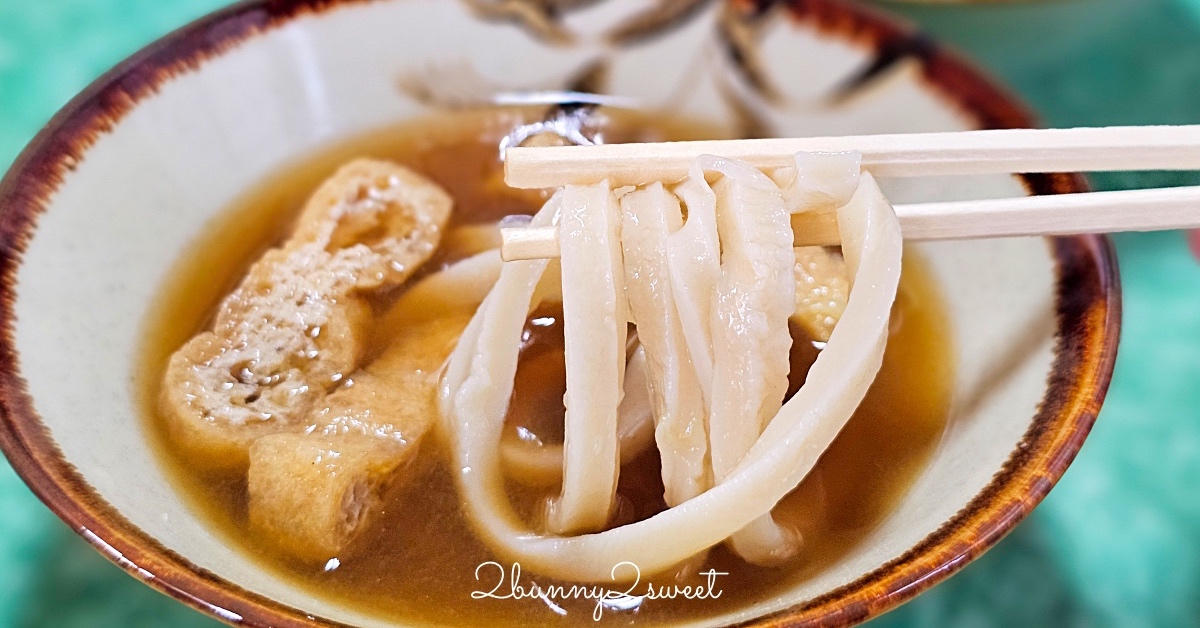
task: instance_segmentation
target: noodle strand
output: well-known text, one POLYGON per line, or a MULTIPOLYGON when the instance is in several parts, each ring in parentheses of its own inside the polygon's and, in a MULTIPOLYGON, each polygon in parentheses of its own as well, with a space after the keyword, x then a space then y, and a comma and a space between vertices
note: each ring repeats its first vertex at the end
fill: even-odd
MULTIPOLYGON (((494 290, 486 298, 449 361, 441 390, 441 405, 447 423, 466 513, 478 536, 499 555, 522 563, 525 568, 553 577, 584 582, 609 581, 614 564, 633 560, 645 575, 662 572, 732 536, 763 517, 806 476, 858 406, 881 365, 891 307, 899 280, 902 247, 898 221, 873 179, 864 173, 851 201, 837 211, 844 253, 853 284, 866 289, 851 291, 841 318, 810 370, 805 385, 778 412, 721 484, 645 520, 604 531, 567 537, 541 535, 527 529, 514 512, 505 492, 500 444, 520 347, 520 334, 547 262, 541 260, 506 263, 494 290)), ((534 226, 552 225, 557 209, 553 198, 534 220, 534 226)), ((564 283, 569 286, 573 275, 564 263, 564 283)))

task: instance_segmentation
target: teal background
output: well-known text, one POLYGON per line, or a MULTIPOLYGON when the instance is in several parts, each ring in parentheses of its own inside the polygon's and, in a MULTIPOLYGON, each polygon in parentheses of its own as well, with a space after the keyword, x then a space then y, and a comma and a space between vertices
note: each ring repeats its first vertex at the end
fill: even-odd
MULTIPOLYGON (((1017 625, 1088 626, 1200 626, 1200 265, 1188 256, 1180 233, 1125 234, 1116 237, 1125 289, 1125 318, 1121 352, 1108 400, 1091 438, 1061 483, 1031 517, 996 548, 949 581, 874 623, 875 627, 944 626, 965 628, 1017 625)), ((964 7, 887 5, 961 50, 1018 91, 1051 126, 1200 122, 1200 0, 1064 0, 1055 2, 964 7)), ((0 0, 0 172, 59 107, 107 68, 156 37, 226 3, 217 0, 0 0)), ((105 626, 212 626, 216 623, 148 589, 101 558, 44 508, 6 464, 0 461, 0 626, 71 628, 105 626)), ((1200 176, 1137 173, 1093 177, 1099 189, 1200 182, 1200 176)))

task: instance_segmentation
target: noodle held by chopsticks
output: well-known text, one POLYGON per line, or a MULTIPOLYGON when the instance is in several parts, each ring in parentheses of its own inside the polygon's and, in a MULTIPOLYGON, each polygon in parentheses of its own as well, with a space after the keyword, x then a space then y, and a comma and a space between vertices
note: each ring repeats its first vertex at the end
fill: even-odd
MULTIPOLYGON (((715 483, 723 483, 761 435, 762 430, 778 412, 787 390, 791 342, 787 321, 795 306, 794 257, 790 220, 779 187, 759 171, 744 164, 716 158, 700 158, 702 169, 725 175, 714 185, 721 252, 721 273, 713 296, 712 339, 714 359, 711 412, 709 418, 712 467, 715 483)), ((736 552, 751 563, 770 564, 788 558, 798 551, 798 533, 778 525, 768 513, 730 540, 736 552)))
POLYGON ((674 299, 666 249, 667 240, 683 223, 680 202, 658 182, 643 189, 630 192, 621 198, 626 289, 631 315, 647 358, 650 390, 656 421, 655 437, 660 453, 666 504, 674 506, 699 494, 711 486, 712 474, 707 462, 708 440, 706 415, 699 379, 684 337, 682 323, 674 299))
POLYGON ((619 464, 617 417, 623 384, 628 319, 620 245, 620 225, 617 202, 606 181, 592 186, 570 186, 563 191, 559 232, 562 245, 563 307, 567 386, 562 491, 559 498, 551 503, 547 519, 550 529, 558 533, 597 531, 605 526, 615 504, 619 464))
MULTIPOLYGON (((762 428, 762 417, 741 417, 756 422, 761 434, 715 486, 647 519, 608 530, 574 536, 547 535, 528 528, 515 513, 505 491, 500 443, 506 411, 512 394, 522 329, 547 262, 539 260, 506 263, 494 288, 476 314, 449 361, 440 393, 467 515, 477 533, 494 551, 542 574, 577 581, 608 581, 616 564, 634 560, 644 574, 662 572, 744 531, 750 524, 768 517, 775 505, 805 477, 856 409, 881 366, 891 308, 899 281, 902 244, 896 216, 872 178, 864 173, 850 201, 837 210, 843 251, 852 279, 852 289, 842 316, 810 370, 805 384, 762 428)), ((562 197, 558 195, 534 218, 533 226, 553 226, 562 197)), ((564 295, 577 286, 564 279, 564 295)), ((689 205, 689 221, 699 215, 689 205)), ((596 272, 608 270, 600 258, 596 272)), ((676 284, 671 294, 681 294, 676 284)))

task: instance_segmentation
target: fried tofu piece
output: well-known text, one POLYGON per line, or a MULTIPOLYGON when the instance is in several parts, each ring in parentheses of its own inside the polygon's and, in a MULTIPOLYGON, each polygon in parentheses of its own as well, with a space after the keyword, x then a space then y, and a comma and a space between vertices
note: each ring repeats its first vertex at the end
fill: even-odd
POLYGON ((440 242, 453 202, 447 192, 428 178, 393 163, 360 159, 346 165, 316 191, 300 215, 291 243, 298 246, 317 244, 332 254, 339 254, 355 260, 355 286, 360 290, 395 287, 401 284, 430 257, 440 242))
POLYGON ((384 491, 405 476, 404 470, 414 459, 420 445, 438 421, 437 383, 441 368, 469 319, 459 317, 442 319, 398 331, 399 336, 376 361, 350 379, 351 384, 326 397, 320 409, 310 415, 310 432, 267 435, 251 445, 248 479, 250 524, 258 535, 300 559, 323 561, 340 555, 378 513, 384 491))
POLYGON ((379 493, 398 467, 411 459, 412 446, 403 441, 370 437, 359 434, 278 433, 260 438, 251 446, 249 479, 250 505, 250 523, 257 534, 290 554, 305 560, 322 561, 338 556, 367 519, 379 509, 379 493))
POLYGON ((241 284, 220 303, 212 329, 196 336, 170 357, 159 402, 176 443, 212 468, 246 468, 250 443, 268 434, 304 428, 307 415, 333 389, 359 367, 366 344, 371 314, 367 299, 401 284, 433 254, 451 210, 452 200, 438 185, 400 166, 387 162, 359 160, 344 167, 318 189, 303 210, 292 237, 282 247, 268 251, 250 270, 241 284))
POLYGON ((796 309, 790 319, 805 330, 813 341, 824 343, 828 341, 834 327, 839 320, 847 304, 850 288, 849 272, 843 257, 824 247, 801 247, 794 249, 796 259, 794 273, 796 284, 795 303, 796 309))

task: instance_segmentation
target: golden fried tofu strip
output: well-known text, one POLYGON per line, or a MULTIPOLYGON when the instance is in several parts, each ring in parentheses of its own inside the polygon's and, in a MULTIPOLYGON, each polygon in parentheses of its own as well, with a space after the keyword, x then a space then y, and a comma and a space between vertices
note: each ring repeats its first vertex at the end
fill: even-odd
POLYGON ((367 298, 402 284, 435 251, 453 201, 438 185, 400 166, 387 162, 359 160, 344 167, 318 189, 303 211, 293 236, 281 247, 267 252, 251 269, 241 285, 221 302, 212 329, 196 336, 170 358, 159 403, 177 444, 193 453, 193 458, 215 468, 245 468, 250 443, 268 434, 302 428, 309 412, 340 382, 360 366, 370 314, 367 298))
POLYGON ((399 470, 414 459, 420 441, 427 436, 439 418, 436 401, 437 379, 442 365, 469 320, 467 316, 444 318, 398 331, 399 336, 376 361, 349 379, 351 383, 328 396, 319 410, 310 414, 311 432, 283 433, 262 437, 251 446, 248 478, 250 523, 258 533, 299 558, 323 561, 338 555, 377 514, 383 492, 403 475, 399 470))
POLYGON ((796 283, 795 302, 796 307, 791 319, 807 332, 813 341, 823 343, 828 341, 834 327, 840 319, 848 301, 850 289, 849 273, 844 258, 824 247, 802 247, 794 249, 796 259, 794 273, 796 283))
POLYGON ((259 536, 300 559, 326 560, 337 556, 360 528, 369 515, 377 510, 379 491, 398 466, 409 458, 407 443, 369 437, 360 434, 279 433, 259 438, 250 448, 251 461, 249 474, 250 508, 250 523, 259 536))

